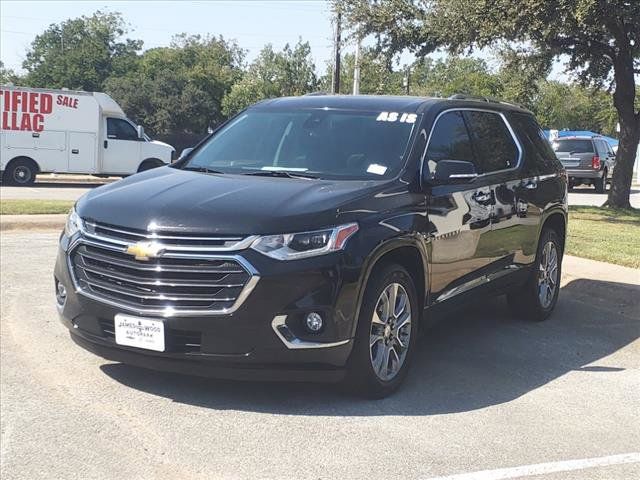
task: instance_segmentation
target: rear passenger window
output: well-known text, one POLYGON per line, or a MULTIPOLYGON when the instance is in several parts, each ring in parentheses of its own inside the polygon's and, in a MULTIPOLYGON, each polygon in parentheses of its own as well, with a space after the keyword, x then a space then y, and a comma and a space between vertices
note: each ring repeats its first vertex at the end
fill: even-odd
POLYGON ((532 170, 539 170, 535 167, 541 167, 546 171, 550 171, 560 166, 555 153, 552 148, 546 136, 532 115, 521 113, 510 113, 510 121, 517 132, 525 151, 526 158, 526 162, 532 170))
POLYGON ((435 165, 441 160, 458 160, 476 163, 474 157, 470 138, 461 112, 456 111, 446 113, 439 117, 432 132, 425 158, 430 171, 432 174, 435 170, 435 165))
POLYGON ((478 156, 479 169, 481 173, 488 173, 517 167, 519 152, 516 143, 501 116, 495 113, 478 111, 465 111, 464 115, 478 156))

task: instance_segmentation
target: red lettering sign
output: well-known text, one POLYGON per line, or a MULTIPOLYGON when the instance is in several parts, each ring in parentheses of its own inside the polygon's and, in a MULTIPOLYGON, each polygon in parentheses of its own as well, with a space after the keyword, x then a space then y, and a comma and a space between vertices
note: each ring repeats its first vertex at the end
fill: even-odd
MULTIPOLYGON (((13 91, 0 91, 0 102, 2 102, 2 114, 0 128, 7 130, 29 131, 40 132, 44 130, 45 115, 51 114, 53 110, 53 96, 48 93, 32 92, 15 90, 13 91)), ((67 99, 65 106, 76 109, 78 108, 78 98, 63 96, 67 99)))

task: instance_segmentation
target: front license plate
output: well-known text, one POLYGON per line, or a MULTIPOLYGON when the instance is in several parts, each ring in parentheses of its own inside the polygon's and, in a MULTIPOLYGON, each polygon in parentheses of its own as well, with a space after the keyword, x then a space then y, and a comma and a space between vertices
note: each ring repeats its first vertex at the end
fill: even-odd
POLYGON ((140 348, 163 352, 165 348, 164 321, 157 319, 142 318, 118 314, 114 318, 115 332, 115 342, 120 345, 140 348))

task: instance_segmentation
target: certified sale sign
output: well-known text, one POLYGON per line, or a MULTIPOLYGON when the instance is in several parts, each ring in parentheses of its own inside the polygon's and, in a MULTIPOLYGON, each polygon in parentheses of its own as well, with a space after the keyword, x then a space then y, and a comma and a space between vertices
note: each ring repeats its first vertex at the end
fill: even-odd
POLYGON ((0 90, 0 128, 4 130, 42 132, 45 128, 46 121, 56 108, 78 109, 79 98, 68 95, 56 95, 49 93, 32 91, 12 90, 0 90))

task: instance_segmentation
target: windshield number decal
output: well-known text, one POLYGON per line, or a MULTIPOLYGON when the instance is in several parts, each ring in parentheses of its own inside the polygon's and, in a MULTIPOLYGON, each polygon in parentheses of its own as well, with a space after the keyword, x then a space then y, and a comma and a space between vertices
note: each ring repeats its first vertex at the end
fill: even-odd
POLYGON ((376 120, 377 121, 396 122, 413 124, 416 120, 418 114, 412 113, 386 112, 381 112, 378 116, 376 120))

